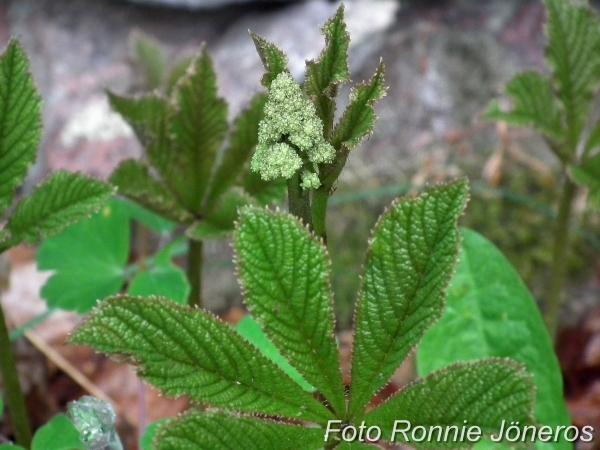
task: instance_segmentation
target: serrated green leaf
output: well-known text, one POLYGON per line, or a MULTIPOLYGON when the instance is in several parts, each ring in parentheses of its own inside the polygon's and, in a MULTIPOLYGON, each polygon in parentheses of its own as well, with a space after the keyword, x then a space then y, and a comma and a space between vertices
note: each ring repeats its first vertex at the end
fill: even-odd
POLYGON ((1 444, 0 446, 0 450, 27 450, 23 448, 23 447, 15 445, 9 444, 1 444))
POLYGON ((186 231, 186 235, 191 238, 196 240, 217 239, 225 238, 230 236, 234 227, 234 222, 238 216, 238 209, 253 202, 253 199, 247 195, 242 191, 235 189, 226 194, 216 208, 206 216, 204 220, 200 221, 193 225, 186 231))
POLYGON ((35 244, 56 234, 69 225, 88 216, 97 211, 108 199, 114 191, 112 187, 100 181, 90 179, 82 175, 63 171, 59 171, 50 176, 46 181, 35 189, 32 194, 18 204, 8 223, 6 228, 10 234, 9 242, 12 247, 20 243, 35 244))
POLYGON ((559 142, 563 141, 565 134, 562 112, 554 97, 554 91, 550 81, 537 72, 525 72, 513 78, 506 87, 506 92, 514 101, 514 106, 510 112, 501 112, 497 101, 491 104, 484 117, 489 120, 505 121, 512 125, 527 126, 532 126, 543 134, 559 142))
POLYGON ((133 129, 140 142, 144 148, 150 164, 159 172, 164 182, 169 183, 168 174, 168 168, 172 165, 174 160, 170 131, 168 127, 169 121, 173 113, 166 99, 157 95, 149 95, 132 98, 123 97, 107 92, 111 107, 125 119, 133 129))
POLYGON ((234 124, 232 133, 229 140, 229 146, 224 152, 222 156, 222 160, 215 173, 207 200, 207 209, 211 209, 212 207, 227 190, 233 186, 246 166, 249 158, 258 142, 258 124, 264 115, 263 110, 268 97, 263 94, 258 94, 251 102, 248 108, 239 115, 234 124))
MULTIPOLYGON (((561 371, 543 321, 534 299, 512 266, 493 244, 479 234, 469 230, 463 230, 463 242, 456 274, 449 288, 446 310, 440 321, 427 332, 417 352, 417 363, 419 374, 424 375, 459 360, 476 360, 489 357, 509 357, 525 365, 528 373, 532 374, 537 390, 537 397, 535 417, 540 424, 552 426, 569 425, 570 421, 563 399, 561 371), (441 345, 445 351, 440 352, 441 345)), ((564 442, 548 444, 557 449, 572 448, 564 442)), ((545 444, 538 443, 540 449, 545 444)))
POLYGON ((261 354, 232 328, 205 311, 183 307, 165 298, 145 299, 127 296, 116 296, 103 301, 87 321, 75 331, 69 343, 89 345, 107 354, 130 357, 132 363, 140 366, 139 375, 169 396, 189 395, 193 399, 231 410, 280 416, 322 423, 333 416, 326 408, 304 391, 273 363, 261 354))
POLYGON ((131 43, 134 63, 140 66, 144 74, 145 82, 150 90, 158 89, 162 86, 167 68, 167 63, 165 55, 161 45, 157 40, 146 34, 139 31, 133 31, 131 38, 131 43))
POLYGON ((183 78, 193 61, 193 57, 185 57, 178 61, 171 69, 168 75, 166 82, 166 92, 170 95, 179 81, 179 80, 183 78))
POLYGON ((118 188, 118 193, 128 197, 154 212, 172 221, 179 223, 191 223, 194 218, 188 211, 179 204, 177 199, 168 189, 168 188, 152 177, 147 166, 143 163, 135 160, 126 160, 119 164, 111 176, 110 182, 118 188))
POLYGON ((127 291, 129 295, 134 296, 147 297, 158 296, 167 298, 181 305, 186 305, 189 294, 190 288, 185 272, 174 264, 171 259, 174 247, 180 244, 179 240, 173 242, 155 255, 153 266, 141 270, 132 280, 127 291))
POLYGON ((455 267, 459 238, 456 222, 463 211, 468 195, 468 183, 465 178, 457 181, 430 189, 415 198, 396 201, 379 221, 372 235, 367 255, 365 273, 355 312, 355 334, 353 354, 349 412, 351 418, 361 418, 365 406, 373 395, 383 386, 412 349, 417 345, 426 330, 442 313, 445 291, 455 267))
POLYGON ((82 444, 79 437, 79 433, 67 416, 63 414, 58 414, 42 427, 38 429, 33 438, 32 445, 32 450, 87 450, 82 444))
POLYGON ((266 71, 261 80, 261 84, 268 89, 269 89, 272 82, 279 74, 287 70, 287 57, 283 51, 278 48, 272 43, 257 35, 251 32, 250 33, 251 37, 253 40, 258 53, 266 71))
POLYGON ((346 408, 344 390, 340 369, 339 351, 334 336, 333 300, 329 280, 330 261, 324 245, 308 232, 306 228, 293 216, 256 208, 245 208, 240 211, 240 219, 234 235, 234 247, 236 251, 239 279, 245 293, 245 300, 255 320, 261 324, 265 332, 282 354, 308 382, 319 390, 338 414, 344 414, 346 408))
POLYGON ((251 417, 238 417, 223 413, 201 413, 191 412, 180 418, 171 420, 161 427, 157 436, 157 450, 222 450, 237 449, 242 447, 246 450, 316 450, 322 448, 324 442, 322 429, 297 426, 274 422, 251 417))
POLYGON ((41 136, 41 101, 30 73, 29 61, 20 43, 13 39, 0 59, 0 217, 12 203, 15 189, 22 184, 29 167, 35 162, 37 149, 41 136))
POLYGON ((323 123, 326 138, 331 132, 335 113, 335 100, 338 84, 350 82, 350 75, 348 65, 348 48, 350 40, 344 21, 344 6, 342 3, 338 8, 335 16, 323 26, 322 31, 325 36, 326 44, 317 61, 311 60, 306 63, 305 90, 315 106, 316 111, 323 123))
POLYGON ((565 111, 569 142, 572 149, 576 147, 582 131, 586 124, 592 101, 600 80, 600 24, 597 17, 587 5, 576 5, 573 1, 559 0, 544 0, 548 11, 548 19, 547 32, 549 40, 549 45, 547 51, 547 61, 554 70, 554 75, 558 89, 558 95, 565 107, 565 111))
POLYGON ((374 103, 386 95, 386 89, 384 85, 384 75, 385 69, 382 60, 376 72, 369 83, 364 83, 353 88, 350 95, 350 103, 343 114, 333 133, 333 140, 332 145, 337 149, 343 145, 348 149, 354 148, 363 138, 371 133, 375 122, 377 118, 373 109, 374 103))
POLYGON ((111 200, 99 213, 66 229, 60 234, 44 241, 37 251, 36 258, 39 269, 55 271, 42 289, 41 295, 47 302, 49 307, 88 313, 96 304, 97 300, 119 293, 126 279, 125 270, 129 254, 129 222, 127 213, 119 202, 111 200))
MULTIPOLYGON (((381 427, 383 440, 407 443, 414 447, 434 449, 447 448, 470 448, 474 444, 467 439, 453 439, 455 432, 450 432, 450 439, 444 439, 445 427, 479 426, 483 434, 496 436, 501 430, 503 421, 519 423, 519 427, 533 425, 534 387, 530 376, 524 371, 522 366, 510 360, 492 358, 474 363, 457 363, 417 381, 368 414, 365 419, 366 425, 375 425, 381 427), (422 425, 428 432, 432 426, 440 426, 442 431, 441 440, 439 436, 440 429, 434 430, 432 437, 419 442, 411 439, 410 429, 405 436, 401 433, 393 433, 395 420, 408 420, 411 429, 422 425)), ((406 424, 398 424, 401 430, 406 428, 406 424)))
POLYGON ((277 349, 263 332, 259 324, 249 315, 241 320, 237 326, 237 330, 239 334, 250 342, 268 358, 276 364, 297 383, 305 390, 313 393, 316 389, 305 381, 295 368, 291 366, 287 360, 282 356, 277 349))
POLYGON ((171 131, 175 137, 174 142, 177 146, 173 149, 172 162, 160 172, 167 183, 186 209, 196 214, 202 211, 204 199, 215 160, 228 131, 227 114, 227 105, 224 100, 218 97, 216 79, 213 65, 207 50, 203 49, 199 57, 195 59, 185 77, 179 81, 172 94, 172 101, 177 107, 171 123, 171 131))
POLYGON ((140 450, 156 450, 153 446, 153 442, 157 433, 161 426, 167 423, 168 419, 164 419, 153 423, 148 426, 140 440, 139 445, 140 450))

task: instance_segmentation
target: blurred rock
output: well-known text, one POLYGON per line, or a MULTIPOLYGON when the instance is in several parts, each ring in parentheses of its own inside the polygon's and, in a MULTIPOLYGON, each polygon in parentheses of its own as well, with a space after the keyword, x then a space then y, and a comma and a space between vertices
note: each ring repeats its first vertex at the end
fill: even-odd
POLYGON ((133 3, 135 3, 152 6, 158 5, 171 8, 185 8, 194 10, 201 9, 221 8, 226 6, 247 3, 255 3, 259 4, 272 3, 284 3, 294 1, 292 0, 269 0, 268 2, 264 0, 260 1, 261 0, 127 0, 133 3))
MULTIPOLYGON (((324 38, 319 27, 335 14, 339 4, 318 0, 297 4, 271 13, 252 13, 235 23, 211 50, 219 70, 219 82, 221 91, 230 103, 230 113, 235 114, 243 107, 256 92, 263 90, 260 82, 264 69, 249 34, 249 30, 273 43, 288 55, 288 66, 293 76, 299 81, 303 80, 306 60, 317 58, 324 45, 324 38)), ((345 17, 351 38, 350 51, 350 70, 357 70, 368 55, 375 53, 383 43, 382 37, 385 29, 393 23, 398 6, 397 1, 383 0, 377 2, 376 8, 368 1, 349 2, 345 8, 345 17)))

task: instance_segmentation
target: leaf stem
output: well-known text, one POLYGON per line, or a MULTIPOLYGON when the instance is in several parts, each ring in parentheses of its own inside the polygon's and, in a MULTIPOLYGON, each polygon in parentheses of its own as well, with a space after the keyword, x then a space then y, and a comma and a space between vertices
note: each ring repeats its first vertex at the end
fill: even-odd
POLYGON ((573 201, 577 191, 577 187, 565 173, 565 178, 563 183, 562 196, 560 201, 554 238, 551 272, 547 295, 548 309, 546 315, 546 322, 549 334, 554 341, 558 327, 558 321, 561 303, 561 296, 568 260, 567 256, 568 250, 568 243, 570 224, 570 218, 573 201))
POLYGON ((0 304, 0 374, 2 378, 7 398, 7 403, 10 413, 16 438, 17 444, 27 449, 30 448, 32 438, 30 422, 27 413, 24 395, 21 390, 15 358, 12 349, 4 313, 2 306, 0 304))
POLYGON ((305 225, 309 226, 310 229, 313 229, 310 201, 310 190, 304 190, 301 186, 301 176, 299 172, 297 172, 292 177, 287 180, 288 194, 289 212, 293 215, 301 219, 305 225))
POLYGON ((188 239, 189 248, 188 250, 188 254, 187 277, 191 287, 190 294, 188 300, 188 306, 196 306, 202 308, 203 306, 202 291, 202 279, 203 257, 203 242, 192 239, 188 239))

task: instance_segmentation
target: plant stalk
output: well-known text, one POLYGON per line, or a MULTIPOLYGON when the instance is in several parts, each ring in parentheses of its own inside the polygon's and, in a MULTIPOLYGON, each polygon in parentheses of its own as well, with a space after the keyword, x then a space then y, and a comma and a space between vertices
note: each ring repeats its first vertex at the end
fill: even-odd
POLYGON ((32 434, 26 407, 25 399, 21 389, 15 358, 12 349, 7 326, 3 309, 0 304, 0 374, 2 378, 6 395, 8 408, 11 416, 17 444, 27 449, 31 447, 32 434))
POLYGON ((568 248, 570 221, 572 206, 577 190, 576 184, 565 174, 565 178, 563 183, 562 196, 560 201, 554 237, 554 242, 552 256, 551 276, 548 287, 547 296, 548 307, 546 317, 546 322, 548 331, 552 339, 555 340, 558 328, 558 322, 561 304, 561 297, 568 261, 568 248))
POLYGON ((320 188, 313 191, 311 209, 314 233, 318 236, 322 238, 324 243, 327 244, 326 218, 327 208, 327 201, 328 203, 330 189, 326 186, 321 186, 320 188))
POLYGON ((191 239, 187 240, 189 245, 188 254, 187 277, 191 287, 190 294, 188 300, 188 306, 196 306, 200 308, 203 308, 202 289, 202 279, 203 257, 203 242, 191 239))
POLYGON ((309 226, 312 231, 313 227, 310 200, 310 191, 306 190, 301 187, 301 177, 299 171, 287 180, 288 194, 289 212, 293 215, 301 219, 305 225, 309 226))

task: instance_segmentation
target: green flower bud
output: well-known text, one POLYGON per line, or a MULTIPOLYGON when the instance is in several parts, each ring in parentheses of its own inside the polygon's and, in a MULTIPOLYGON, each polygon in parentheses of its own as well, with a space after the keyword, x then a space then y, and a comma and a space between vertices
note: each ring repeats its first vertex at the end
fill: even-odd
POLYGON ((315 173, 306 170, 302 173, 301 180, 301 185, 303 189, 318 189, 321 184, 318 175, 315 173))
POLYGON ((297 154, 292 147, 284 143, 277 143, 273 145, 269 145, 258 143, 256 151, 251 161, 251 170, 260 173, 262 180, 271 180, 280 177, 287 179, 291 178, 294 173, 302 167, 302 160, 297 154))
MULTIPOLYGON (((302 167, 303 159, 318 164, 332 162, 335 156, 335 149, 323 138, 323 124, 317 115, 313 104, 305 98, 300 87, 286 71, 277 76, 271 85, 269 98, 265 107, 265 118, 259 123, 258 145, 251 162, 251 169, 259 173, 264 180, 270 180, 278 177, 289 178, 302 167), (284 139, 295 147, 291 147, 284 139), (296 149, 300 150, 300 154, 296 153, 296 149)), ((309 184, 314 185, 314 177, 309 184)))

